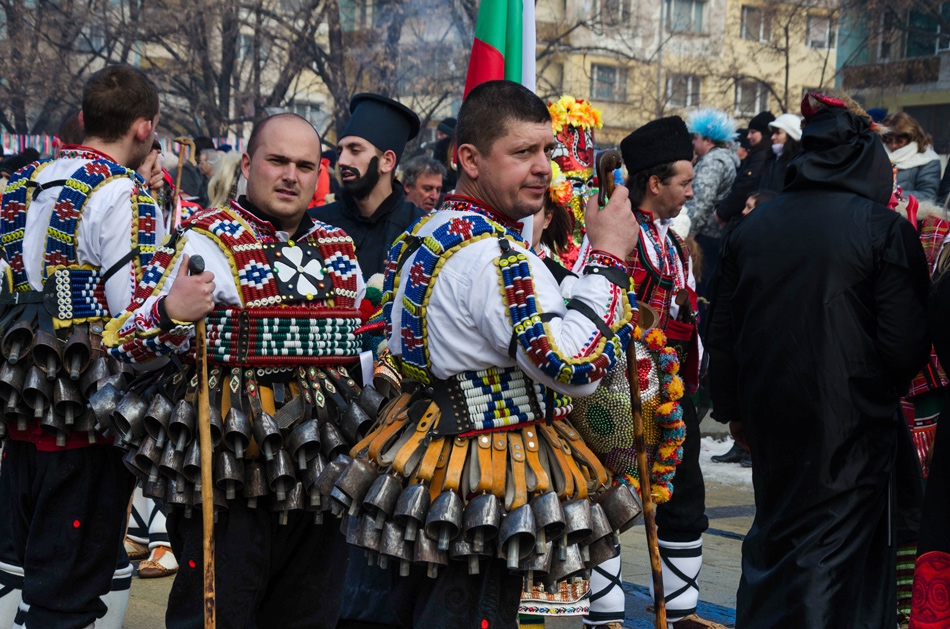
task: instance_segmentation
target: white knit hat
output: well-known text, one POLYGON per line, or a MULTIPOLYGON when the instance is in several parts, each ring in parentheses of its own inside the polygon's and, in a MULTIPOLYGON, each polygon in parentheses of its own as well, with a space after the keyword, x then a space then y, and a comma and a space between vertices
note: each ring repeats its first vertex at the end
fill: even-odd
POLYGON ((769 123, 769 127, 776 129, 780 129, 784 131, 792 138, 797 141, 801 140, 802 134, 801 123, 802 119, 798 116, 790 113, 780 114, 774 121, 769 123))

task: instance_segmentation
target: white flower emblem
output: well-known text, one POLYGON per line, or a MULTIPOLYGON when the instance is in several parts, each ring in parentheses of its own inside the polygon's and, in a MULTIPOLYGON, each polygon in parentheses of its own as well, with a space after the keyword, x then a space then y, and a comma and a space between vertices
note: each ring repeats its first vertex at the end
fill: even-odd
POLYGON ((322 292, 318 286, 325 280, 325 271, 320 261, 313 259, 303 262, 304 254, 302 249, 292 244, 287 245, 278 250, 273 266, 281 282, 285 283, 289 288, 307 299, 312 299, 314 295, 322 292))

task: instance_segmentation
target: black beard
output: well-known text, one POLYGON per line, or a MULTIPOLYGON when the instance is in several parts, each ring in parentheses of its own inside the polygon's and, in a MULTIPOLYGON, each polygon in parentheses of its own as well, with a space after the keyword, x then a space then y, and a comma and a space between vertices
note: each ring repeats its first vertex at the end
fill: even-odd
POLYGON ((340 166, 341 175, 345 172, 349 172, 355 175, 355 179, 347 180, 343 180, 342 185, 343 191, 350 196, 358 200, 362 200, 368 197, 377 184, 380 179, 380 173, 378 167, 378 157, 374 156, 371 160, 368 166, 367 173, 361 176, 358 170, 354 168, 344 166, 340 166))

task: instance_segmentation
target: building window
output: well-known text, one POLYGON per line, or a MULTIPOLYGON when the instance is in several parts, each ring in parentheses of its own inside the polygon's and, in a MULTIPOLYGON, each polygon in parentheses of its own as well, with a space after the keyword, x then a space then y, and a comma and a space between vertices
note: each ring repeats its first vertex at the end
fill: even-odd
POLYGON ((632 0, 595 0, 594 15, 599 15, 599 19, 602 25, 606 27, 629 27, 631 23, 631 8, 632 0))
POLYGON ((754 79, 736 82, 735 110, 737 115, 752 116, 769 108, 769 92, 765 85, 754 79))
POLYGON ((770 21, 761 8, 743 6, 741 16, 741 38, 754 41, 765 42, 769 41, 771 37, 770 26, 770 21))
POLYGON ((807 27, 806 42, 808 47, 819 49, 826 49, 835 47, 834 36, 835 25, 833 19, 829 16, 813 16, 809 15, 807 19, 807 27))
POLYGON ((679 108, 694 107, 700 105, 702 78, 697 76, 680 74, 672 74, 667 79, 667 97, 670 106, 679 108))
POLYGON ((372 25, 373 17, 373 2, 370 0, 339 0, 339 12, 341 29, 346 32, 351 32, 368 28, 372 25))
POLYGON ((593 64, 591 68, 591 96, 593 100, 622 101, 626 99, 626 82, 627 74, 626 69, 612 66, 593 64))
POLYGON ((78 47, 81 52, 88 52, 95 53, 99 52, 105 48, 106 35, 104 27, 99 24, 90 24, 83 27, 80 33, 78 47))
POLYGON ((703 33, 703 18, 705 3, 699 0, 664 0, 666 16, 665 25, 670 32, 703 33))
POLYGON ((287 111, 294 113, 306 119, 316 128, 322 128, 328 120, 329 115, 322 111, 322 107, 319 103, 315 103, 303 101, 294 101, 287 106, 287 111))

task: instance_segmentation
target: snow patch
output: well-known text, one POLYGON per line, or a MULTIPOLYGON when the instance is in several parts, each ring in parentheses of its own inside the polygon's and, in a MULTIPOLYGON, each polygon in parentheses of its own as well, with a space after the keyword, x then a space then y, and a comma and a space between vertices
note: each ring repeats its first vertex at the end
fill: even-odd
POLYGON ((736 485, 752 487, 752 468, 744 468, 738 463, 716 463, 711 460, 711 456, 724 454, 730 450, 734 442, 731 436, 721 440, 708 436, 701 439, 699 460, 705 482, 710 482, 728 485, 736 485))

